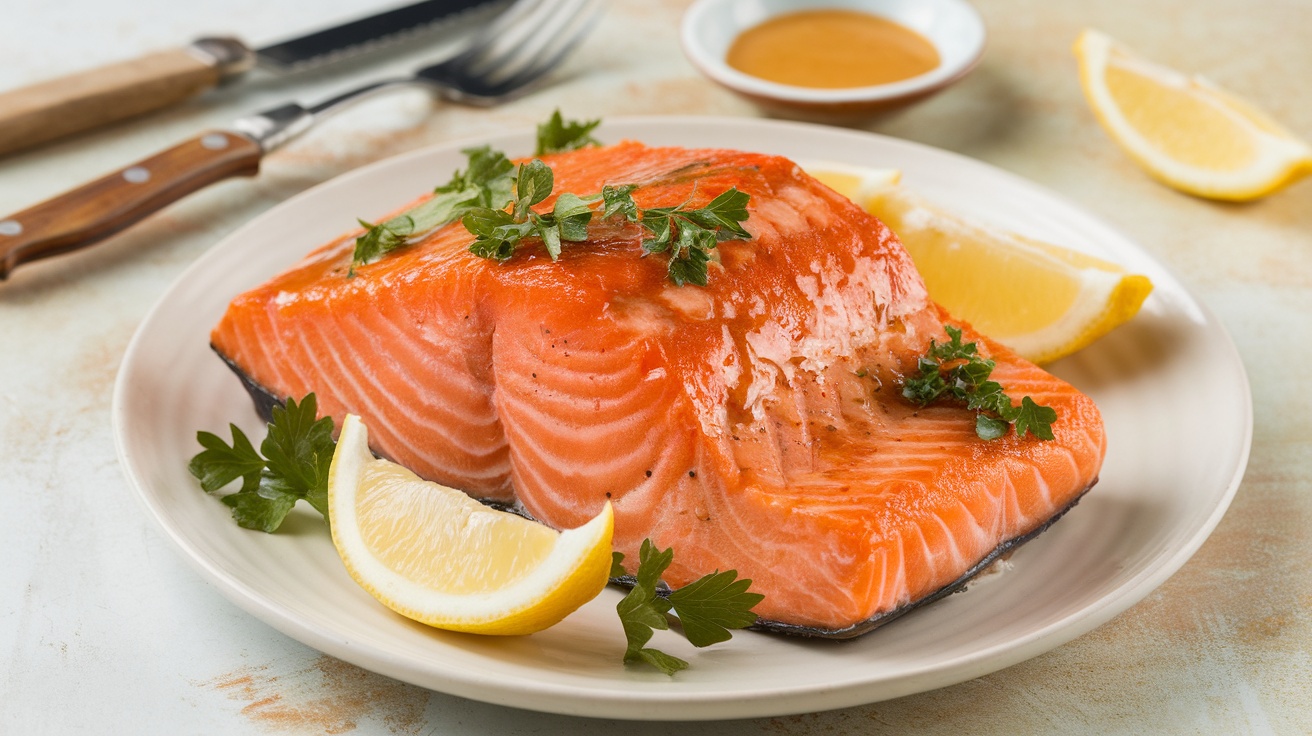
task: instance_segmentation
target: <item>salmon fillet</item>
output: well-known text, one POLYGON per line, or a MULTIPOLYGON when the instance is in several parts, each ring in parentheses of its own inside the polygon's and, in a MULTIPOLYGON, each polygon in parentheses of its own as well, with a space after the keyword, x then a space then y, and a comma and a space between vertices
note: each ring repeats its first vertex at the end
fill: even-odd
POLYGON ((316 392, 321 412, 340 422, 348 411, 364 418, 377 453, 483 500, 508 504, 557 529, 579 526, 613 501, 616 549, 635 561, 643 538, 676 551, 664 581, 676 588, 714 570, 735 569, 766 597, 755 609, 769 628, 834 637, 853 636, 958 586, 995 555, 1039 532, 1094 484, 1105 452, 1102 422, 1092 401, 1072 387, 951 318, 931 302, 909 257, 889 228, 782 157, 730 151, 651 148, 632 142, 544 157, 555 173, 555 192, 596 193, 605 184, 639 184, 633 196, 640 207, 700 206, 732 186, 750 194, 749 240, 723 242, 706 287, 674 286, 667 278, 665 256, 642 257, 638 225, 594 220, 586 243, 567 246, 557 263, 535 244, 501 264, 468 253, 472 237, 458 222, 347 276, 356 232, 315 250, 293 268, 235 299, 212 334, 212 346, 254 387, 276 398, 316 392), (1058 411, 1051 442, 1010 434, 993 442, 976 438, 973 412, 951 404, 918 409, 901 396, 899 383, 934 340, 945 341, 944 324, 955 324, 997 364, 993 376, 1016 402, 1024 394, 1058 411))

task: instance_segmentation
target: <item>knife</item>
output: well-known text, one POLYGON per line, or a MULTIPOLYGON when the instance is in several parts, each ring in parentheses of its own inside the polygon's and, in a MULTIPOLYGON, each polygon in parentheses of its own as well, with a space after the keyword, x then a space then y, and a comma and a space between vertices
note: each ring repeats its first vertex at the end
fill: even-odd
POLYGON ((256 49, 233 37, 206 37, 187 45, 42 82, 0 94, 0 155, 26 148, 175 104, 237 77, 256 66, 278 74, 297 70, 403 36, 427 30, 483 6, 506 5, 505 0, 425 0, 256 49))

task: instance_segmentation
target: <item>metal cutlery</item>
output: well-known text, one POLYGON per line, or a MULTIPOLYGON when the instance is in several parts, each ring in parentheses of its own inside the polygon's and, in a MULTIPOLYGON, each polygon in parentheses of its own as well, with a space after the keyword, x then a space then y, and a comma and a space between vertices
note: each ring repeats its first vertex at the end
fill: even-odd
POLYGON ((209 131, 23 211, 0 220, 0 281, 18 265, 91 245, 131 225, 188 194, 225 178, 256 175, 262 157, 328 116, 368 96, 403 87, 419 86, 429 88, 442 98, 463 104, 490 106, 526 93, 558 64, 587 33, 602 9, 602 0, 520 0, 479 33, 464 50, 444 61, 418 70, 413 76, 383 80, 354 89, 308 108, 294 102, 235 120, 230 129, 209 131))
POLYGON ((188 44, 0 93, 0 155, 54 140, 175 104, 242 75, 255 66, 276 73, 298 70, 441 26, 460 16, 470 16, 471 22, 482 11, 494 11, 509 4, 506 0, 425 0, 256 49, 232 37, 207 37, 188 44))

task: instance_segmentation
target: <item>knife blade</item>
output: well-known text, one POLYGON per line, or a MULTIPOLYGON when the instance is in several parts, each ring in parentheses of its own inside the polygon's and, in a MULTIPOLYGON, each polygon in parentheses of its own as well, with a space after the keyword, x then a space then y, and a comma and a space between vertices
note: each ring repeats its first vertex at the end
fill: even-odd
POLYGON ((254 55, 259 66, 274 72, 285 72, 360 52, 377 44, 393 42, 403 37, 424 32, 483 6, 507 6, 510 0, 425 0, 419 2, 269 45, 255 50, 254 55))
POLYGON ((53 79, 0 94, 0 156, 179 103, 224 82, 235 79, 255 67, 275 73, 293 72, 442 28, 457 19, 497 10, 509 4, 508 0, 425 0, 254 49, 239 39, 228 37, 205 37, 183 46, 53 79))

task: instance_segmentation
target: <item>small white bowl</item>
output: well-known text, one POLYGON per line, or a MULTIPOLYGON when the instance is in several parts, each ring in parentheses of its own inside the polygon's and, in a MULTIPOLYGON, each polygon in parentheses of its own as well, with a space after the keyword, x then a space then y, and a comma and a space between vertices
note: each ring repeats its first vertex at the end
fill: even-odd
POLYGON ((714 81, 770 109, 824 116, 856 116, 882 112, 925 98, 965 76, 981 59, 986 33, 978 12, 964 0, 741 0, 698 0, 682 17, 681 40, 685 54, 699 70, 714 81), (778 14, 819 9, 840 9, 866 12, 891 20, 919 33, 933 44, 941 57, 939 66, 923 74, 902 81, 865 87, 825 89, 780 84, 752 76, 730 67, 725 60, 731 44, 740 33, 778 14))

